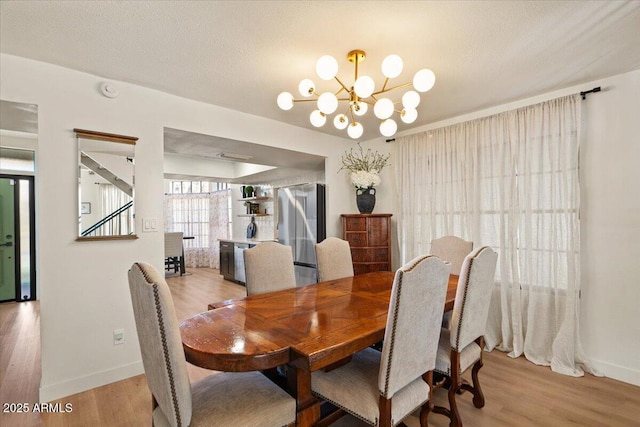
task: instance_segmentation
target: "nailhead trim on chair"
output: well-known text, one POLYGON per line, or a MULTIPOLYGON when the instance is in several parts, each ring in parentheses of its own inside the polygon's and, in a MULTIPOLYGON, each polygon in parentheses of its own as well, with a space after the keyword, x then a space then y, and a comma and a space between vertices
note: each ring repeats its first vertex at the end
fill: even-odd
POLYGON ((391 333, 390 342, 389 359, 387 365, 385 380, 385 386, 383 396, 388 399, 388 390, 389 386, 390 372, 391 371, 390 367, 392 363, 394 352, 394 347, 396 330, 396 326, 398 314, 398 309, 402 287, 403 278, 404 274, 401 270, 399 273, 398 286, 398 290, 396 302, 394 309, 393 327, 391 333))
POLYGON ((325 396, 319 393, 314 392, 314 395, 327 402, 339 408, 340 408, 354 417, 370 425, 374 426, 378 425, 379 419, 375 417, 375 420, 371 420, 367 419, 356 413, 351 411, 348 409, 341 406, 336 402, 325 396))
POLYGON ((166 331, 164 325, 160 303, 158 286, 155 282, 153 285, 153 290, 160 332, 166 368, 169 379, 171 391, 172 399, 178 427, 182 426, 180 413, 178 405, 177 393, 176 393, 172 368, 169 357, 169 353, 166 336, 166 331))

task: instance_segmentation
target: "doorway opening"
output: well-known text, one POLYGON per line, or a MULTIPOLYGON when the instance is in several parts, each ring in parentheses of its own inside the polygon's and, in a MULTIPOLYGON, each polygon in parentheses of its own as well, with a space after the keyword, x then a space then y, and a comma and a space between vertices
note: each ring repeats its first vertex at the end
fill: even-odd
POLYGON ((36 299, 35 261, 35 241, 34 176, 0 175, 0 210, 1 214, 0 223, 0 302, 13 301, 30 301, 36 299))

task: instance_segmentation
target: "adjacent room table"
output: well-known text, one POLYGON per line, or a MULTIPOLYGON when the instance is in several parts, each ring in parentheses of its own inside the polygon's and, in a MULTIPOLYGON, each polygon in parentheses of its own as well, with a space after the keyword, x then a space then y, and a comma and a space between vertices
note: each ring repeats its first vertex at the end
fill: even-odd
MULTIPOLYGON (((320 403, 311 395, 311 372, 339 364, 355 353, 383 339, 394 272, 381 271, 274 292, 250 296, 239 300, 232 300, 211 304, 212 309, 194 316, 181 323, 180 328, 187 361, 198 366, 214 370, 235 372, 271 369, 281 365, 287 365, 287 386, 297 400, 297 426, 313 425, 320 418, 320 403)), ((451 275, 449 283, 444 311, 453 309, 458 276, 451 275)))

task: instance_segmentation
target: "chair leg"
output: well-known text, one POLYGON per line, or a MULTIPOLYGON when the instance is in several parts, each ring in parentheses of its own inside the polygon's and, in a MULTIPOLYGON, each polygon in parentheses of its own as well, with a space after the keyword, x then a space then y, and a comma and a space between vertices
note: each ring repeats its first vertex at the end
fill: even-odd
POLYGON ((450 427, 462 427, 462 421, 460 416, 458 412, 456 401, 456 396, 458 388, 452 385, 448 392, 449 408, 450 427))
POLYGON ((433 407, 433 371, 429 371, 429 372, 423 375, 422 377, 427 383, 429 387, 429 393, 428 400, 422 407, 419 415, 420 419, 420 427, 428 427, 428 414, 432 411, 433 407))
POLYGON ((456 398, 456 392, 458 388, 452 385, 448 392, 449 408, 438 406, 433 407, 433 413, 444 415, 448 417, 450 421, 449 426, 452 427, 462 427, 463 425, 462 421, 457 409, 456 398))
POLYGON ((472 391, 473 395, 473 403, 476 408, 480 408, 484 407, 485 403, 485 399, 481 388, 478 376, 478 371, 482 368, 483 364, 482 359, 479 359, 474 365, 472 371, 472 375, 473 387, 472 391))
POLYGON ((378 427, 391 427, 391 411, 392 403, 391 399, 388 399, 381 395, 379 398, 379 420, 378 427))
MULTIPOLYGON (((478 375, 479 371, 483 366, 482 350, 480 354, 480 359, 473 365, 472 372, 472 380, 473 386, 466 384, 462 385, 462 389, 469 391, 473 394, 473 403, 476 408, 480 408, 484 407, 485 403, 485 399, 480 384, 478 375)), ((483 337, 481 337, 475 341, 480 346, 481 350, 484 346, 484 342, 483 337)))
POLYGON ((456 395, 462 387, 462 381, 460 369, 460 355, 457 351, 451 350, 450 357, 451 369, 450 384, 448 392, 449 409, 437 406, 433 408, 433 412, 445 415, 450 419, 450 427, 462 427, 462 421, 457 408, 456 399, 456 395))

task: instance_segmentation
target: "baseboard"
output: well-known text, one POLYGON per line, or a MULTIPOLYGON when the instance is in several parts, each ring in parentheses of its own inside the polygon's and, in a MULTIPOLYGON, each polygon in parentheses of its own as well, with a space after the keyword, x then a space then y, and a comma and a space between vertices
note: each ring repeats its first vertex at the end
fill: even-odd
POLYGON ((637 370, 603 361, 591 359, 590 362, 592 366, 606 377, 614 379, 637 386, 640 386, 640 370, 637 370))
POLYGON ((39 393, 40 402, 48 402, 59 399, 78 393, 138 375, 143 374, 144 372, 142 361, 138 361, 133 363, 117 367, 109 370, 93 373, 89 375, 46 386, 40 386, 39 393))

